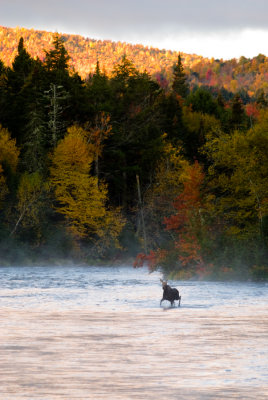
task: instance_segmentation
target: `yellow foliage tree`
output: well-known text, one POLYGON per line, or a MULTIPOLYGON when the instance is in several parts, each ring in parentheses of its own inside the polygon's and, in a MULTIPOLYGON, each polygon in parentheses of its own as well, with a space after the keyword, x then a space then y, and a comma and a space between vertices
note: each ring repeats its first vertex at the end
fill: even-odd
POLYGON ((8 188, 6 184, 6 180, 4 175, 3 173, 3 169, 0 163, 0 206, 2 205, 2 201, 3 201, 8 192, 8 188))
POLYGON ((224 216, 228 233, 236 236, 247 237, 261 232, 263 220, 268 214, 268 114, 267 111, 261 114, 258 122, 254 127, 244 134, 236 130, 232 135, 223 134, 208 141, 206 145, 206 149, 208 156, 213 163, 209 169, 210 187, 217 195, 217 201, 215 204, 215 210, 219 216, 224 216))
POLYGON ((94 155, 92 152, 92 147, 86 142, 86 132, 81 128, 77 126, 69 127, 66 137, 60 141, 52 156, 52 165, 50 169, 50 180, 55 192, 55 197, 57 202, 55 207, 57 211, 64 216, 71 231, 76 238, 83 238, 88 237, 92 239, 96 239, 108 246, 110 241, 115 243, 123 227, 123 220, 118 209, 113 210, 106 207, 107 199, 107 184, 98 181, 97 177, 91 175, 90 172, 94 155))
POLYGON ((146 193, 144 200, 145 204, 145 214, 146 218, 149 222, 147 225, 152 227, 152 231, 147 235, 157 244, 163 231, 163 223, 164 217, 171 215, 174 211, 173 204, 173 200, 179 195, 183 188, 183 182, 185 178, 185 173, 189 164, 182 155, 181 148, 174 148, 168 141, 165 145, 162 158, 159 162, 154 179, 154 183, 146 193))
POLYGON ((0 161, 2 165, 4 161, 6 163, 7 163, 12 170, 12 172, 15 172, 18 163, 19 151, 17 147, 16 148, 16 143, 15 139, 11 139, 11 136, 8 130, 4 128, 0 125, 0 161))
POLYGON ((25 228, 36 228, 36 233, 39 239, 40 233, 38 228, 40 224, 40 211, 43 206, 43 195, 48 189, 47 183, 43 183, 42 176, 37 172, 30 174, 25 172, 21 177, 18 188, 17 195, 18 202, 15 208, 18 213, 18 217, 15 225, 11 233, 12 236, 16 231, 19 225, 21 225, 25 228))
POLYGON ((199 132, 202 130, 204 135, 213 134, 221 130, 221 126, 220 121, 213 116, 211 115, 200 112, 194 112, 188 107, 183 107, 183 123, 189 132, 199 132))
POLYGON ((8 192, 8 188, 6 183, 5 168, 6 167, 10 169, 12 173, 15 173, 17 167, 19 154, 19 150, 16 146, 16 140, 12 139, 8 130, 2 127, 0 123, 0 205, 8 192))
POLYGON ((152 188, 148 192, 147 196, 148 200, 156 203, 160 207, 162 206, 166 214, 168 206, 169 206, 176 196, 177 197, 182 187, 183 177, 184 172, 189 164, 187 160, 182 156, 182 152, 180 148, 173 147, 170 143, 166 143, 163 152, 163 156, 158 165, 155 176, 155 182, 152 188))

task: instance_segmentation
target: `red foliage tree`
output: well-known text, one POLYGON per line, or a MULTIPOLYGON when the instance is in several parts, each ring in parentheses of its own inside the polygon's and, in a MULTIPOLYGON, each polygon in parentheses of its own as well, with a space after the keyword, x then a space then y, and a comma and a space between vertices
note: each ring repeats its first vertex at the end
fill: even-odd
POLYGON ((185 173, 185 179, 183 184, 184 188, 182 192, 174 201, 175 214, 164 219, 164 223, 168 231, 172 231, 176 233, 174 242, 171 250, 159 249, 152 251, 147 255, 143 254, 138 254, 133 267, 140 267, 146 264, 152 272, 157 266, 165 264, 169 258, 174 260, 174 256, 183 268, 185 268, 196 265, 198 271, 203 265, 203 261, 201 253, 201 248, 199 236, 202 229, 202 209, 203 207, 201 195, 201 189, 204 179, 204 174, 201 167, 197 161, 192 165, 187 167, 185 173), (173 257, 171 257, 173 251, 173 257))
POLYGON ((253 126, 253 121, 257 120, 259 116, 259 110, 256 103, 249 103, 245 106, 245 110, 247 115, 250 119, 251 127, 253 126))
POLYGON ((177 235, 177 239, 175 241, 175 248, 178 249, 180 262, 183 267, 194 264, 200 264, 203 262, 201 254, 201 248, 198 237, 202 223, 202 209, 201 188, 204 178, 204 174, 200 165, 199 165, 197 161, 193 165, 189 167, 188 176, 184 183, 184 190, 174 201, 175 214, 165 219, 166 229, 175 231, 177 235))

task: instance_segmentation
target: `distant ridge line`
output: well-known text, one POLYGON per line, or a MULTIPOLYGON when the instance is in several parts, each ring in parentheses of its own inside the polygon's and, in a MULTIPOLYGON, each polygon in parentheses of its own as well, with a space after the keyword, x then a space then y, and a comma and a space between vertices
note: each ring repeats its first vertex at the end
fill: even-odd
MULTIPOLYGON (((63 33, 58 32, 65 40, 65 46, 71 58, 71 66, 84 78, 90 73, 95 71, 96 62, 98 57, 101 66, 105 68, 106 72, 110 73, 116 63, 118 63, 125 53, 139 70, 145 69, 152 75, 157 71, 172 69, 177 60, 179 52, 186 68, 191 66, 196 62, 202 60, 209 60, 204 57, 186 53, 146 46, 141 44, 133 44, 125 42, 118 42, 107 39, 103 40, 86 37, 76 34, 63 33)), ((32 57, 44 58, 44 49, 48 50, 52 44, 54 32, 29 28, 18 27, 12 28, 0 26, 0 58, 6 65, 10 66, 16 54, 19 38, 23 37, 26 49, 30 53, 32 57), (9 39, 3 42, 4 37, 9 39)))
MULTIPOLYGON (((173 68, 177 61, 180 53, 185 72, 191 89, 201 86, 206 86, 216 96, 220 89, 226 100, 231 98, 233 93, 240 93, 245 100, 259 95, 261 90, 268 96, 268 57, 262 54, 252 58, 242 57, 238 60, 234 58, 230 60, 207 58, 197 55, 145 46, 141 44, 133 44, 125 42, 118 42, 107 40, 93 39, 76 34, 57 33, 64 38, 66 49, 70 57, 70 68, 80 75, 82 79, 86 79, 89 75, 95 72, 97 59, 101 68, 109 77, 115 65, 119 63, 125 54, 140 72, 145 71, 158 81, 159 85, 165 89, 169 88, 173 79, 173 68)), ((56 32, 24 28, 22 27, 11 28, 0 26, 0 60, 7 66, 11 66, 17 52, 19 40, 23 36, 25 48, 31 56, 43 60, 45 56, 44 50, 50 50, 53 44, 53 37, 56 32)))

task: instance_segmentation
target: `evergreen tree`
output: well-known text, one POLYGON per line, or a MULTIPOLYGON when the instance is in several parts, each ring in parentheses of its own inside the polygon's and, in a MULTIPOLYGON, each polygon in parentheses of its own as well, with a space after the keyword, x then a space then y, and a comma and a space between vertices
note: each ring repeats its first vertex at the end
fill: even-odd
POLYGON ((64 118, 69 126, 75 122, 78 124, 84 123, 87 119, 87 115, 89 107, 88 102, 86 87, 85 83, 77 73, 75 73, 70 76, 69 83, 66 89, 66 102, 64 114, 64 118))
POLYGON ((46 142, 47 128, 47 122, 45 114, 44 88, 45 80, 45 75, 43 66, 40 60, 36 60, 32 73, 28 78, 22 90, 22 94, 26 100, 26 105, 25 109, 26 113, 26 121, 24 129, 24 137, 21 158, 21 168, 31 173, 34 172, 43 170, 46 150, 47 146, 46 142))
POLYGON ((137 195, 137 188, 136 175, 139 175, 142 188, 147 185, 153 172, 156 161, 160 158, 160 151, 162 144, 162 136, 159 121, 160 117, 159 100, 159 96, 162 92, 157 83, 153 81, 147 73, 139 73, 131 61, 124 56, 121 63, 115 67, 111 81, 111 87, 113 99, 111 114, 111 124, 113 127, 113 133, 107 140, 104 150, 105 164, 102 170, 106 172, 106 178, 112 190, 112 195, 117 204, 124 206, 125 210, 129 210, 136 203, 137 195), (115 168, 114 162, 115 158, 118 162, 115 168))
POLYGON ((57 84, 64 84, 69 77, 69 67, 68 65, 70 58, 66 49, 64 45, 64 39, 56 33, 53 38, 53 44, 54 48, 49 51, 45 51, 46 56, 44 62, 45 68, 48 73, 50 78, 50 82, 57 84))
POLYGON ((79 122, 84 119, 80 110, 86 109, 83 105, 85 102, 85 92, 81 78, 75 73, 70 74, 69 63, 70 57, 64 45, 64 39, 57 34, 54 34, 53 47, 50 51, 45 51, 46 55, 44 62, 44 67, 47 75, 46 79, 47 83, 46 87, 46 92, 49 97, 50 106, 49 113, 49 123, 52 134, 52 140, 54 147, 58 139, 62 137, 62 134, 67 125, 71 125, 74 121, 79 122))
POLYGON ((21 37, 18 46, 18 53, 15 58, 12 64, 12 69, 9 74, 9 83, 11 84, 13 92, 16 94, 20 91, 32 70, 34 63, 34 61, 30 55, 26 50, 24 46, 24 41, 21 37))
POLYGON ((229 128, 230 130, 241 129, 245 128, 246 116, 244 110, 243 104, 239 94, 235 94, 231 104, 231 111, 229 121, 229 128))
POLYGON ((5 66, 2 60, 0 58, 0 75, 2 75, 5 70, 5 66))
POLYGON ((161 121, 161 125, 162 131, 167 134, 167 139, 174 145, 182 144, 184 140, 185 128, 182 119, 182 103, 181 99, 172 92, 165 95, 161 96, 160 104, 162 116, 161 121))
POLYGON ((11 132, 12 136, 16 138, 19 145, 23 144, 23 132, 26 122, 26 106, 27 100, 23 94, 23 88, 33 69, 35 62, 31 57, 24 47, 24 43, 23 38, 21 38, 18 47, 18 53, 13 61, 12 68, 9 68, 7 72, 7 87, 8 91, 7 96, 7 107, 6 124, 11 132))
POLYGON ((89 111, 89 115, 93 120, 97 114, 102 111, 106 112, 110 112, 112 107, 111 89, 110 87, 109 80, 106 74, 100 68, 99 61, 97 61, 95 73, 91 75, 86 83, 86 89, 87 97, 89 108, 88 113, 89 111))
POLYGON ((45 148, 44 150, 45 144, 46 127, 45 125, 43 111, 37 100, 36 103, 31 105, 32 107, 28 114, 29 121, 26 126, 26 135, 25 133, 26 140, 23 149, 23 159, 24 169, 30 173, 38 171, 43 171, 44 166, 45 148))
POLYGON ((187 99, 187 105, 191 105, 192 110, 197 112, 201 112, 205 114, 208 114, 218 116, 218 106, 216 100, 215 100, 210 92, 204 88, 201 87, 199 88, 193 92, 191 92, 187 99))
POLYGON ((117 82, 122 82, 126 83, 130 79, 139 75, 139 72, 135 67, 132 61, 128 59, 126 55, 124 54, 120 63, 116 65, 115 65, 113 73, 114 80, 117 82))
POLYGON ((7 109, 6 110, 7 96, 7 69, 1 59, 0 61, 0 122, 4 124, 6 119, 6 115, 7 109))
POLYGON ((186 98, 189 92, 189 84, 188 86, 186 75, 185 75, 182 63, 180 54, 179 54, 177 63, 174 67, 173 74, 173 79, 172 88, 173 92, 180 96, 184 99, 186 98))

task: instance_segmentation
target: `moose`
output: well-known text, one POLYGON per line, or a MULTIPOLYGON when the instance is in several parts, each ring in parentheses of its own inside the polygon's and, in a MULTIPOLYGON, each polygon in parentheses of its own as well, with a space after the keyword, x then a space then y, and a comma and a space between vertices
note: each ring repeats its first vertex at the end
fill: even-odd
POLYGON ((166 283, 168 282, 161 279, 160 280, 162 284, 163 292, 163 296, 160 302, 160 307, 163 300, 168 300, 171 304, 171 306, 173 306, 175 300, 179 300, 178 308, 179 306, 180 308, 181 295, 180 297, 179 292, 176 288, 172 288, 166 283))

